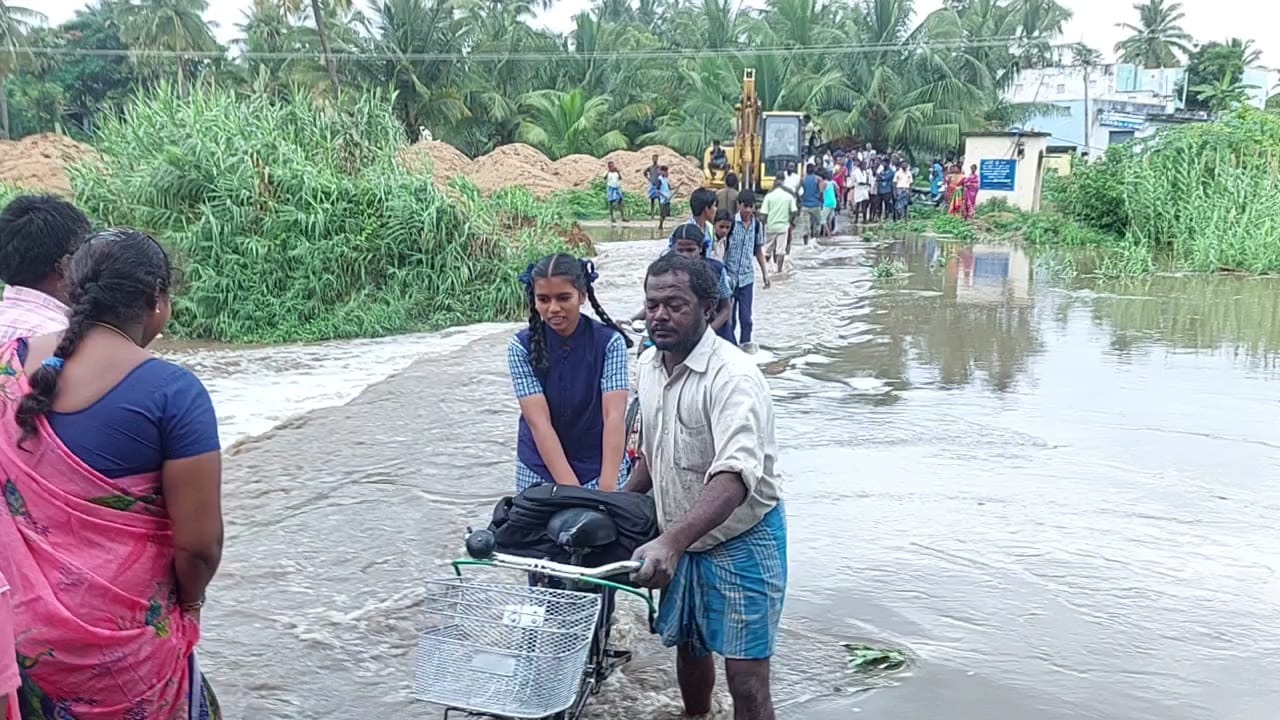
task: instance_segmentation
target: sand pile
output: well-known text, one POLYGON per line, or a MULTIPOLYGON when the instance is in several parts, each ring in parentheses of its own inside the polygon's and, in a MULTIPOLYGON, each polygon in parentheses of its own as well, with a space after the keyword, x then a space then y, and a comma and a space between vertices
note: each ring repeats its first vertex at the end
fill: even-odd
POLYGON ((0 141, 0 183, 28 190, 50 192, 66 195, 71 195, 70 183, 65 168, 67 164, 97 155, 92 148, 63 135, 48 133, 28 136, 16 141, 0 141))
POLYGON ((653 154, 659 154, 659 163, 669 165, 671 182, 676 194, 686 196, 702 183, 702 174, 696 163, 665 146, 654 146, 634 151, 615 151, 602 159, 580 154, 570 155, 553 162, 537 149, 521 143, 500 146, 488 154, 469 161, 462 152, 443 142, 420 142, 402 150, 400 157, 401 164, 412 172, 425 171, 425 158, 430 158, 434 178, 440 186, 456 175, 463 175, 486 194, 508 186, 524 187, 541 199, 558 190, 574 188, 583 189, 602 179, 609 159, 615 161, 623 178, 624 190, 640 194, 647 194, 648 184, 642 172, 650 165, 653 154))
POLYGON ((514 143, 497 147, 491 153, 474 159, 466 170, 466 176, 484 192, 491 192, 507 186, 517 186, 526 188, 538 198, 544 198, 555 191, 567 187, 556 174, 554 165, 548 157, 534 147, 521 143, 514 143))
POLYGON ((415 173, 427 171, 429 165, 434 178, 442 185, 450 178, 464 171, 471 162, 471 159, 451 145, 436 141, 423 141, 401 149, 398 158, 404 168, 415 173))
POLYGON ((581 189, 590 187, 592 183, 603 177, 605 170, 605 161, 589 155, 576 154, 567 156, 556 161, 552 165, 554 174, 567 186, 581 189))

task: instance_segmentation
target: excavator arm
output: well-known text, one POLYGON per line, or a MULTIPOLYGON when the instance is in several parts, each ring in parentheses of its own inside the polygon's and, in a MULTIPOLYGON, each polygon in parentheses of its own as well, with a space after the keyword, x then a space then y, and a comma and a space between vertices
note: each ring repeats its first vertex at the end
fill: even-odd
POLYGON ((755 176, 759 161, 756 156, 760 146, 758 135, 760 112, 759 100, 756 93, 755 73, 754 68, 745 68, 743 74, 741 99, 736 108, 736 127, 734 143, 736 171, 740 179, 740 187, 746 189, 755 187, 758 180, 755 176))

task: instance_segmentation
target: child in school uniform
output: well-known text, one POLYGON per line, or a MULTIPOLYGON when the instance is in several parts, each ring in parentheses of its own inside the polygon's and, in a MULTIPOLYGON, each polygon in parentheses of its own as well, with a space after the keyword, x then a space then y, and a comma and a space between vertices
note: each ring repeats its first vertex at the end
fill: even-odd
POLYGON ((693 259, 702 259, 710 265, 719 283, 718 300, 714 315, 709 323, 716 334, 730 342, 734 342, 733 332, 729 322, 733 308, 732 300, 733 294, 723 263, 710 256, 711 242, 700 229, 693 225, 685 224, 678 227, 671 237, 669 243, 669 251, 693 259))
POLYGON ((627 351, 633 343, 600 306, 593 287, 597 277, 592 263, 566 254, 554 254, 531 264, 521 276, 529 303, 529 325, 514 336, 508 344, 508 365, 521 413, 518 430, 515 482, 517 493, 539 484, 554 483, 615 491, 625 480, 623 425, 629 390, 627 351), (582 305, 589 303, 595 313, 596 320, 582 312, 582 305))

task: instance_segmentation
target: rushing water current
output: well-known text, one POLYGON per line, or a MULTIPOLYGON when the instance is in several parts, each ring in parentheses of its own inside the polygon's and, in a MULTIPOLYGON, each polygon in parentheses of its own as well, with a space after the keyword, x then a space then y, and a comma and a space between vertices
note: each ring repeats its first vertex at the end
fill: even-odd
MULTIPOLYGON (((794 269, 756 294, 756 340, 774 395, 789 522, 791 580, 775 666, 775 694, 782 719, 870 718, 1188 720, 1271 720, 1280 712, 1280 579, 1280 281, 1196 276, 1105 282, 1073 276, 1070 256, 915 240, 880 246, 839 238, 796 251, 794 269), (842 641, 904 648, 913 660, 907 672, 874 678, 847 673, 842 641), (900 263, 897 277, 872 280, 872 266, 887 258, 900 263)), ((205 376, 218 405, 229 450, 225 466, 226 552, 205 616, 201 658, 230 718, 431 718, 441 712, 411 700, 410 681, 425 578, 446 575, 466 525, 483 525, 494 502, 511 488, 516 408, 506 373, 504 347, 515 325, 494 325, 430 335, 296 348, 170 350, 205 376)), ((622 634, 638 657, 593 700, 591 717, 636 720, 679 716, 672 655, 638 629, 636 609, 623 609, 622 634)), ((644 267, 662 246, 653 240, 601 244, 601 299, 615 318, 639 308, 644 267)))

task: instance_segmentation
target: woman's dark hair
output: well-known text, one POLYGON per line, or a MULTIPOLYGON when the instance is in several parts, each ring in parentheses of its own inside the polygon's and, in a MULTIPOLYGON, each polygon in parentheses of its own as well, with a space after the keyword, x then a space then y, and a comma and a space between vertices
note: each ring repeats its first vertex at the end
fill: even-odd
POLYGON ((585 293, 599 321, 616 331, 622 336, 627 348, 634 346, 631 339, 604 310, 597 299, 594 289, 594 282, 598 277, 591 261, 577 258, 566 253, 557 253, 542 258, 528 267, 520 277, 525 286, 530 315, 528 320, 530 361, 536 372, 543 376, 549 370, 550 360, 547 347, 543 321, 537 310, 534 286, 536 280, 554 277, 567 277, 577 290, 585 293))
POLYGON ((69 309, 68 325, 52 355, 29 378, 30 392, 21 399, 14 417, 22 432, 19 445, 37 432, 37 418, 49 411, 56 393, 63 361, 72 356, 92 323, 102 323, 122 330, 136 325, 157 308, 158 296, 168 293, 172 280, 172 269, 168 256, 156 240, 141 231, 124 228, 101 231, 90 236, 68 261, 65 273, 69 309))

